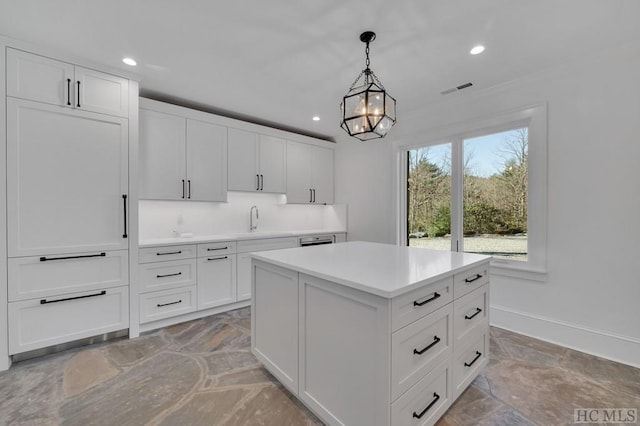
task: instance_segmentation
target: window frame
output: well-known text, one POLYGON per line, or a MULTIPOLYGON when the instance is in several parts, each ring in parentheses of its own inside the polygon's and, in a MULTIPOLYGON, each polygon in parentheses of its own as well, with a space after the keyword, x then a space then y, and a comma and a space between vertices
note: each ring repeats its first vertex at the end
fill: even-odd
POLYGON ((455 251, 457 241, 463 241, 462 230, 463 187, 464 140, 481 136, 524 127, 528 127, 528 202, 527 235, 528 253, 527 260, 514 260, 493 258, 491 262, 493 274, 538 281, 546 281, 547 269, 547 144, 547 104, 543 103, 471 122, 458 123, 433 130, 422 136, 419 144, 401 141, 396 144, 398 167, 398 203, 397 240, 398 244, 407 244, 408 210, 407 202, 408 152, 413 149, 447 143, 451 143, 452 148, 451 159, 452 163, 451 178, 452 251, 455 251))

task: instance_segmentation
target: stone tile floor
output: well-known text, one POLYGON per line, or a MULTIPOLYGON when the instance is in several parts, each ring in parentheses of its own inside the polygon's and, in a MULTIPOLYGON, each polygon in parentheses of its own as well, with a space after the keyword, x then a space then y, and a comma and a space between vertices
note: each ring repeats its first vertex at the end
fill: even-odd
MULTIPOLYGON (((14 364, 9 371, 0 373, 0 425, 278 425, 317 425, 322 423, 300 404, 264 370, 250 352, 250 310, 245 308, 147 333, 135 340, 123 339, 74 349, 14 364)), ((640 408, 640 370, 496 328, 491 328, 491 363, 441 419, 437 425, 560 425, 572 423, 574 407, 619 407, 640 408)))

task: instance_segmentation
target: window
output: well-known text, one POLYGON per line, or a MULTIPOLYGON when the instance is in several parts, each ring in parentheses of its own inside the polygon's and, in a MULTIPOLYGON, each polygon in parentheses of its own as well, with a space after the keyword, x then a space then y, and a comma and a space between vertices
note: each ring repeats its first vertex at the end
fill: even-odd
POLYGON ((406 220, 402 230, 408 246, 477 253, 493 256, 494 272, 543 280, 546 265, 546 107, 538 106, 529 109, 473 125, 460 126, 458 133, 454 129, 434 144, 401 148, 406 164, 406 180, 401 185, 405 195, 403 216, 406 220))

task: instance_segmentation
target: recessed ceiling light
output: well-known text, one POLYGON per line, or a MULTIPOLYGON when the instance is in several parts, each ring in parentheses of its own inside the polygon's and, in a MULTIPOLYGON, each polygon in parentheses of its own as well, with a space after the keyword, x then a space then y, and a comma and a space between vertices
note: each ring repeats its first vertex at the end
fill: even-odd
POLYGON ((123 58, 122 61, 126 64, 130 66, 136 66, 137 64, 137 63, 134 59, 127 57, 125 58, 123 58))
POLYGON ((313 119, 311 120, 316 121, 320 121, 320 117, 319 116, 315 116, 311 118, 313 119))
POLYGON ((470 54, 475 55, 482 53, 485 49, 485 47, 481 45, 477 45, 470 50, 470 54))

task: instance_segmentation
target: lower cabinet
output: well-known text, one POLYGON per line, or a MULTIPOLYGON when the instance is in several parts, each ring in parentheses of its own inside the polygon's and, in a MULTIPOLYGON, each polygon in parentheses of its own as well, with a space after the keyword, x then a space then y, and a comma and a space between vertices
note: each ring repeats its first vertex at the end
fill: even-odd
MULTIPOLYGON (((488 363, 489 337, 489 317, 478 314, 470 320, 465 320, 480 309, 484 312, 489 306, 488 280, 471 293, 464 291, 455 294, 452 283, 466 279, 456 274, 392 299, 388 299, 268 263, 253 260, 254 273, 252 315, 252 352, 276 378, 327 424, 368 425, 433 425, 469 385, 488 363), (414 313, 409 315, 405 308, 409 301, 408 296, 414 313)), ((466 271, 467 279, 473 279, 478 273, 466 271)))
POLYGON ((9 303, 9 351, 11 355, 101 334, 128 328, 129 324, 129 290, 128 285, 96 291, 86 291, 58 296, 46 297, 9 303))
POLYGON ((205 309, 232 303, 236 301, 236 254, 231 255, 211 256, 198 258, 197 265, 198 282, 197 287, 197 303, 198 309, 205 309))

